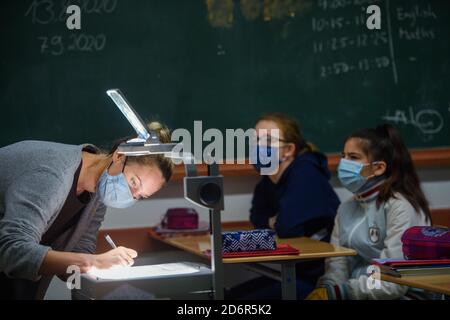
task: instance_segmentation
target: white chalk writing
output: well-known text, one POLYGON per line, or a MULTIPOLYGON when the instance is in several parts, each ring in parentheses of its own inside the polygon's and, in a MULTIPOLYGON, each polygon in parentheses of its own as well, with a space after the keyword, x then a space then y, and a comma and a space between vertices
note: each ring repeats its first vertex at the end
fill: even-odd
POLYGON ((440 112, 434 109, 422 109, 418 111, 414 111, 413 107, 409 107, 407 111, 405 110, 397 109, 393 111, 387 110, 386 114, 383 116, 383 120, 391 122, 395 124, 399 124, 410 125, 416 127, 421 133, 429 135, 437 134, 443 129, 444 125, 444 121, 443 117, 440 112))

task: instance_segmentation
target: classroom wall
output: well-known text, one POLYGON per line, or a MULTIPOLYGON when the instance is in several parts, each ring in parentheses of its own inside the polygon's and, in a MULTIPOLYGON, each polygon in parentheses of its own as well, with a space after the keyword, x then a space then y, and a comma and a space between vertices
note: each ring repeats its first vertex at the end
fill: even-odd
MULTIPOLYGON (((181 180, 176 182, 170 182, 166 187, 150 199, 138 202, 135 206, 125 210, 113 209, 108 209, 105 221, 102 226, 102 229, 152 226, 158 223, 166 210, 171 207, 182 206, 194 206, 183 198, 183 189, 181 180)), ((225 177, 224 181, 225 199, 225 210, 222 215, 222 221, 230 221, 247 220, 253 189, 259 178, 257 177, 225 177)), ((443 168, 439 169, 420 169, 419 174, 424 191, 430 202, 432 208, 450 208, 450 168, 443 168)), ((52 283, 45 298, 48 299, 70 299, 70 293, 63 282, 56 278, 52 283)), ((336 177, 333 177, 332 184, 341 200, 348 198, 351 194, 340 186, 336 177)), ((200 215, 200 219, 207 220, 208 216, 207 210, 196 208, 200 215)))

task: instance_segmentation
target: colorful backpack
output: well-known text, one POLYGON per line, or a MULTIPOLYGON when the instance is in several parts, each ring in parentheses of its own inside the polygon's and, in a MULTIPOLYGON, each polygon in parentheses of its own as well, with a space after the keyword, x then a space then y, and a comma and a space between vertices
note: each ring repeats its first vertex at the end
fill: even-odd
POLYGON ((416 226, 408 229, 403 234, 401 239, 403 246, 403 252, 405 259, 412 260, 446 259, 450 259, 450 229, 442 227, 416 226))
POLYGON ((198 214, 195 209, 191 208, 171 208, 167 210, 167 211, 161 223, 162 227, 167 229, 180 230, 197 229, 199 226, 199 218, 198 214))

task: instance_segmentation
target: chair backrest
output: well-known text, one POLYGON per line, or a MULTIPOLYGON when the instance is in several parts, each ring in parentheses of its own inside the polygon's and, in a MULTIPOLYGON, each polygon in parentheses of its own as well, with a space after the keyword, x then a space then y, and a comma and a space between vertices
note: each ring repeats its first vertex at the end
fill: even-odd
POLYGON ((433 223, 433 225, 438 226, 442 226, 449 227, 450 229, 450 208, 448 209, 432 209, 431 211, 433 223))

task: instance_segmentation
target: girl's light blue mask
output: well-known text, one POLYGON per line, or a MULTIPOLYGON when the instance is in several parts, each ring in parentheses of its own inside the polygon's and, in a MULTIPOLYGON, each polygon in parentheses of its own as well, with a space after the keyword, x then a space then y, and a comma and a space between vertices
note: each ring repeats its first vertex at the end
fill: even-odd
POLYGON ((355 161, 345 159, 341 159, 339 163, 337 171, 338 171, 338 177, 342 185, 346 188, 353 193, 357 193, 370 177, 365 177, 361 176, 361 172, 364 167, 371 164, 365 164, 355 161))
POLYGON ((114 176, 108 175, 108 168, 101 176, 97 184, 97 191, 102 201, 106 206, 116 208, 126 208, 131 206, 138 201, 134 198, 131 192, 127 181, 123 172, 118 175, 114 176))

